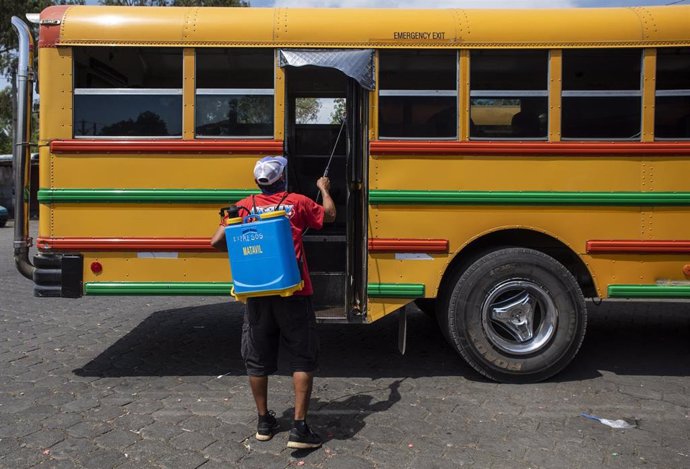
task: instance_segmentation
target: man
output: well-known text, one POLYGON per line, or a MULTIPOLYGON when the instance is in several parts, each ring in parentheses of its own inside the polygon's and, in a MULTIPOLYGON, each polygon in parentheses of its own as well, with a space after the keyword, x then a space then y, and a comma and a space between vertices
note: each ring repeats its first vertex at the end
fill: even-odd
MULTIPOLYGON (((260 441, 269 441, 279 427, 273 412, 268 410, 267 400, 268 376, 276 371, 279 345, 290 355, 289 363, 292 370, 295 399, 294 419, 287 447, 300 449, 319 448, 322 443, 322 439, 307 426, 306 417, 312 389, 313 373, 317 366, 318 342, 315 326, 316 322, 311 303, 312 287, 302 241, 303 234, 308 228, 321 230, 323 223, 334 222, 336 215, 335 205, 330 195, 330 180, 323 176, 316 183, 322 197, 323 206, 302 195, 288 192, 285 174, 287 160, 280 156, 268 156, 257 161, 254 170, 255 181, 261 190, 261 194, 241 200, 236 205, 245 209, 240 215, 245 215, 254 210, 261 213, 279 208, 285 210, 290 220, 295 252, 299 264, 304 287, 291 297, 284 298, 279 296, 248 298, 242 333, 242 355, 248 372, 250 385, 259 416, 256 437, 260 441)), ((222 223, 210 241, 216 249, 227 250, 224 227, 222 223)))

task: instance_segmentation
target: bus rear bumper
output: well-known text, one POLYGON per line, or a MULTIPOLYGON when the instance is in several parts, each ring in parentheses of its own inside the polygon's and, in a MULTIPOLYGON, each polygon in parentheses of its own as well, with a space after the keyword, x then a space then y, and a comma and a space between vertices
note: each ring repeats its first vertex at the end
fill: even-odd
POLYGON ((34 296, 39 297, 53 297, 78 298, 83 295, 83 257, 78 254, 39 254, 34 257, 34 263, 35 269, 33 273, 34 289, 34 296))

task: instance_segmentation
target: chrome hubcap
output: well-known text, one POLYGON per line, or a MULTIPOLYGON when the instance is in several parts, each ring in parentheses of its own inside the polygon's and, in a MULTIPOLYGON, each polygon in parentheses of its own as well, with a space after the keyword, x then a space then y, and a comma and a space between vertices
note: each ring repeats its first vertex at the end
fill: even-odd
POLYGON ((557 325, 558 313, 550 294, 543 288, 532 281, 524 280, 508 280, 497 285, 489 292, 482 306, 482 321, 485 332, 492 345, 505 352, 512 354, 521 355, 533 353, 544 347, 554 335, 557 325))

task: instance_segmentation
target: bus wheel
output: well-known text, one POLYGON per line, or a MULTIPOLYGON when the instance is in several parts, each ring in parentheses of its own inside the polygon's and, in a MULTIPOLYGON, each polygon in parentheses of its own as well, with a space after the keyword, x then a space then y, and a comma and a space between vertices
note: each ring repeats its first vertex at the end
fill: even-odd
POLYGON ((484 376, 497 381, 518 383, 537 382, 548 378, 560 371, 574 358, 583 340, 586 327, 586 309, 583 294, 573 275, 553 258, 541 252, 524 248, 505 248, 488 253, 458 275, 447 302, 447 316, 440 321, 449 341, 469 364, 484 376))

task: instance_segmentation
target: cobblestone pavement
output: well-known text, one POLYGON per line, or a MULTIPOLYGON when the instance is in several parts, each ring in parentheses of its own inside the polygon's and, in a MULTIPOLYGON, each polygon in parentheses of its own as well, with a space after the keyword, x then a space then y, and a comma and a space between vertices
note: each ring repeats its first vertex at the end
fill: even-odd
POLYGON ((311 404, 310 422, 327 440, 323 448, 310 453, 285 448, 292 404, 291 381, 284 371, 270 381, 270 407, 276 410, 283 429, 270 443, 254 441, 256 416, 239 355, 241 307, 215 298, 124 298, 38 299, 31 296, 31 283, 15 272, 11 257, 11 229, 0 230, 0 466, 8 468, 39 467, 154 467, 179 468, 254 467, 283 468, 287 466, 333 468, 402 467, 422 468, 470 466, 481 467, 690 467, 690 305, 669 303, 616 303, 590 306, 591 325, 581 351, 567 370, 548 382, 534 385, 506 385, 487 382, 465 365, 443 340, 434 323, 419 312, 410 316, 407 356, 397 354, 397 325, 393 317, 368 326, 320 325, 322 359, 311 404), (638 429, 616 430, 579 416, 583 411, 612 419, 625 418, 638 420, 638 429))

